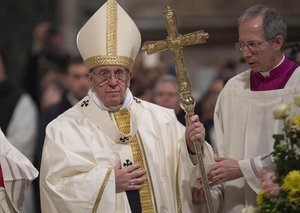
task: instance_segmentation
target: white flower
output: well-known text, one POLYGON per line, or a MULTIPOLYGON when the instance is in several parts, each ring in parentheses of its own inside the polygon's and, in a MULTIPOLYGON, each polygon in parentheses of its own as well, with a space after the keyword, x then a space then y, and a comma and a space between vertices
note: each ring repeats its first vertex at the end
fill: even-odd
POLYGON ((253 206, 252 205, 245 207, 242 211, 242 213, 257 213, 258 212, 256 208, 253 206))
POLYGON ((286 118, 290 114, 291 108, 289 104, 281 103, 283 104, 280 104, 273 108, 273 118, 276 119, 282 119, 286 118))
POLYGON ((299 108, 300 106, 300 92, 298 93, 294 96, 294 100, 295 106, 296 104, 299 108))

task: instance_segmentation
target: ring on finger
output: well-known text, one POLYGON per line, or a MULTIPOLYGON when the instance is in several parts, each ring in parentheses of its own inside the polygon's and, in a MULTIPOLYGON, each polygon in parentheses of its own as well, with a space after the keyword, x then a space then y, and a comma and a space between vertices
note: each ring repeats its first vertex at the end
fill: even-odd
POLYGON ((131 181, 130 185, 135 185, 134 180, 132 178, 131 181))

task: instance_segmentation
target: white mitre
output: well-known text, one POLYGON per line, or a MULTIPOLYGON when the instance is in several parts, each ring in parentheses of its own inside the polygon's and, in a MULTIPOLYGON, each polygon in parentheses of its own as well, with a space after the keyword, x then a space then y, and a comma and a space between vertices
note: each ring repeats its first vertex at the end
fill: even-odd
POLYGON ((106 65, 120 65, 130 70, 132 68, 135 59, 140 49, 141 43, 141 36, 137 27, 133 21, 125 11, 120 6, 115 0, 108 0, 86 23, 79 32, 77 36, 77 46, 86 66, 89 70, 96 67, 106 65))

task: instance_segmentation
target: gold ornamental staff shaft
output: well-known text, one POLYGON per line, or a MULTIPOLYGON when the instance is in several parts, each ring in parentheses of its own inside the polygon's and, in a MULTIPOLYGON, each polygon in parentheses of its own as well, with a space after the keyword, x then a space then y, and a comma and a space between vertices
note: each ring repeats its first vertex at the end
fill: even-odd
MULTIPOLYGON (((208 38, 208 34, 201 30, 188 34, 184 35, 178 34, 176 15, 174 10, 169 6, 167 6, 163 13, 166 20, 168 35, 166 40, 152 41, 145 42, 142 48, 147 54, 151 54, 157 52, 166 50, 170 50, 175 56, 176 70, 177 81, 179 85, 180 99, 180 106, 185 112, 188 117, 191 117, 194 113, 195 101, 191 94, 191 89, 189 81, 187 77, 187 72, 182 51, 182 47, 201 43, 205 43, 207 38, 208 38)), ((213 209, 212 200, 209 188, 208 180, 206 174, 204 166, 203 158, 204 156, 202 143, 199 141, 194 141, 198 163, 201 173, 204 192, 206 198, 207 204, 207 208, 209 213, 214 213, 213 209)))

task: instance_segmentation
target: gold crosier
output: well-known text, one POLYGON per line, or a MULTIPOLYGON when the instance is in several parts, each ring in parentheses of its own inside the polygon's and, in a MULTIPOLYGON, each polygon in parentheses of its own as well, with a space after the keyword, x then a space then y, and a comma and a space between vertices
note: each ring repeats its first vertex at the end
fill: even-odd
MULTIPOLYGON (((180 106, 185 112, 188 117, 191 117, 194 113, 195 101, 191 94, 191 89, 189 81, 187 77, 187 72, 182 51, 182 47, 185 46, 203 43, 205 43, 208 37, 208 33, 206 33, 202 30, 197 31, 189 34, 183 35, 178 33, 176 16, 175 11, 169 6, 167 6, 163 13, 166 20, 168 35, 165 40, 153 41, 149 41, 144 44, 142 48, 147 54, 151 54, 157 52, 167 50, 171 51, 175 57, 177 81, 179 85, 180 99, 180 106)), ((199 141, 194 141, 198 163, 201 173, 202 178, 202 182, 207 203, 207 208, 209 213, 215 212, 213 210, 212 200, 210 192, 207 178, 204 166, 203 158, 204 156, 202 143, 199 141)))

